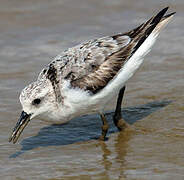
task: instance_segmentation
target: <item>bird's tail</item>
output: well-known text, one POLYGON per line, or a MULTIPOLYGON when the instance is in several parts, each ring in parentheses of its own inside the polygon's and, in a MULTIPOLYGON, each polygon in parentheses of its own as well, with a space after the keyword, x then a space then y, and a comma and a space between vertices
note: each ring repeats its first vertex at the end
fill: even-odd
POLYGON ((134 48, 134 52, 139 48, 151 33, 155 33, 153 34, 158 35, 162 29, 166 26, 171 19, 175 13, 176 12, 171 13, 167 15, 165 15, 169 7, 167 7, 163 9, 155 16, 154 16, 145 23, 142 24, 138 27, 134 29, 133 30, 126 33, 125 34, 129 36, 136 44, 136 46, 134 48))

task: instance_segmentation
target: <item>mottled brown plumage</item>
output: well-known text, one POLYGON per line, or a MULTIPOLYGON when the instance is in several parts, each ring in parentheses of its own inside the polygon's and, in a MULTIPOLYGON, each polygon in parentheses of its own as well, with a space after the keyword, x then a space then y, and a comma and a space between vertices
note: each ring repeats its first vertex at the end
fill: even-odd
POLYGON ((173 14, 170 14, 164 17, 163 16, 167 9, 163 9, 163 10, 149 20, 138 27, 128 32, 106 37, 101 38, 89 41, 67 50, 57 57, 49 64, 47 68, 43 70, 39 77, 40 78, 45 75, 51 81, 58 100, 61 101, 61 97, 58 84, 64 79, 69 80, 72 87, 75 88, 80 88, 84 90, 87 90, 93 94, 95 94, 105 87, 118 73, 119 71, 130 58, 136 51, 159 23, 163 21, 167 17, 171 16, 173 14))
POLYGON ((111 37, 118 42, 118 39, 120 39, 126 36, 130 37, 130 41, 126 46, 122 47, 118 50, 105 58, 104 62, 97 68, 92 72, 83 76, 83 78, 72 80, 71 81, 72 86, 91 91, 91 92, 96 93, 100 90, 105 87, 108 82, 114 78, 114 77, 123 66, 124 64, 140 46, 153 30, 159 22, 165 19, 163 16, 162 18, 163 12, 160 12, 157 16, 153 17, 145 23, 141 25, 133 30, 126 33, 118 34, 111 37))

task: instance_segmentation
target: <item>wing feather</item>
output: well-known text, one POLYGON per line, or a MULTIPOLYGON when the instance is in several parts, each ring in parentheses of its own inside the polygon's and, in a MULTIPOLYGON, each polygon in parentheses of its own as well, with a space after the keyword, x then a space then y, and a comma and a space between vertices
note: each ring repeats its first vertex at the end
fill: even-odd
POLYGON ((72 87, 90 91, 94 94, 98 92, 106 86, 108 82, 112 80, 123 66, 130 58, 157 26, 161 22, 170 17, 174 13, 164 16, 164 15, 168 8, 165 8, 155 16, 154 16, 149 20, 138 27, 130 31, 125 33, 121 33, 113 36, 109 36, 93 40, 87 42, 69 49, 58 56, 49 64, 47 68, 43 69, 39 77, 40 79, 44 76, 50 80, 56 93, 56 97, 60 97, 59 85, 63 79, 69 80, 72 87), (52 68, 52 71, 49 69, 52 68))
POLYGON ((138 27, 126 33, 119 34, 114 36, 112 36, 112 38, 117 40, 117 39, 125 37, 129 37, 129 41, 125 46, 121 47, 115 52, 114 52, 108 56, 106 58, 103 63, 99 66, 97 70, 91 73, 90 73, 82 78, 71 81, 72 86, 77 87, 79 87, 85 90, 89 90, 95 94, 106 86, 108 82, 114 78, 123 66, 130 58, 142 44, 157 26, 158 24, 173 15, 173 13, 170 14, 165 16, 164 15, 168 9, 168 7, 162 10, 155 16, 154 16, 146 22, 141 25, 138 27))

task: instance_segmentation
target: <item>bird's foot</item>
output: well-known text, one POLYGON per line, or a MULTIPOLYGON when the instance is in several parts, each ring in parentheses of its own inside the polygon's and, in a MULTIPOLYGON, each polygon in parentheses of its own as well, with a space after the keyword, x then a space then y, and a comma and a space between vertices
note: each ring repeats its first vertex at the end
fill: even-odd
POLYGON ((126 129, 126 128, 130 128, 130 125, 121 118, 122 119, 119 119, 116 125, 119 131, 122 131, 126 129))

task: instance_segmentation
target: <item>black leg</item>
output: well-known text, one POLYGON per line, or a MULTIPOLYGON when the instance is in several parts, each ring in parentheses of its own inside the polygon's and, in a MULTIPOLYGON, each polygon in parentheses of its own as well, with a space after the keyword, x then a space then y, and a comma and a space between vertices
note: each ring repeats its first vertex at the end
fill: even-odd
POLYGON ((99 138, 99 139, 104 141, 109 127, 108 123, 104 114, 102 113, 100 114, 102 121, 103 125, 102 126, 102 134, 99 138))
POLYGON ((125 86, 119 91, 118 100, 117 98, 117 103, 115 113, 113 117, 114 123, 120 131, 124 130, 128 125, 122 118, 121 109, 122 100, 124 95, 125 87, 125 86))

